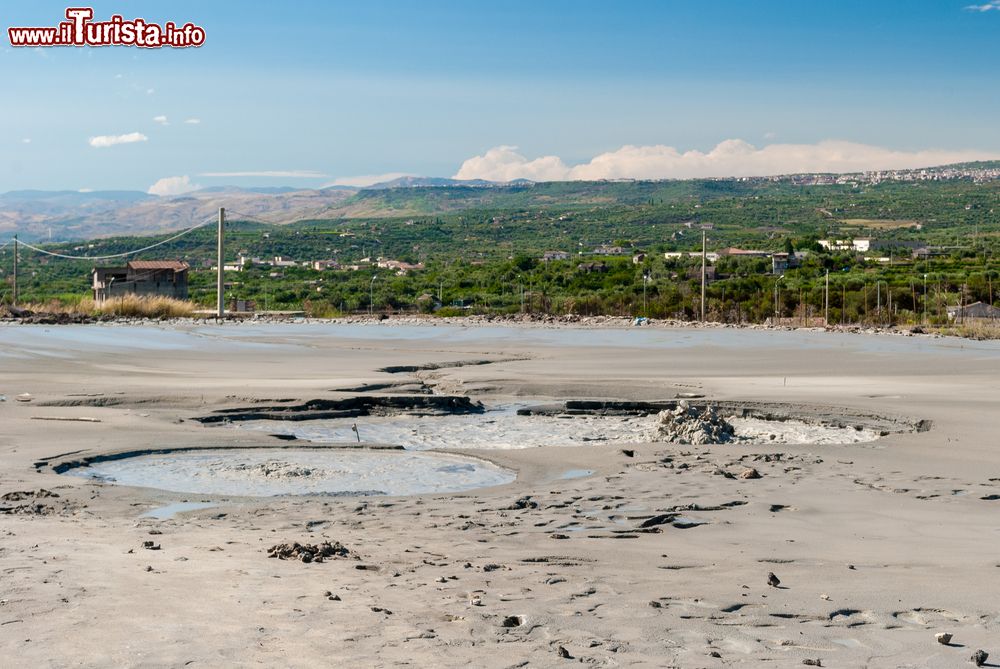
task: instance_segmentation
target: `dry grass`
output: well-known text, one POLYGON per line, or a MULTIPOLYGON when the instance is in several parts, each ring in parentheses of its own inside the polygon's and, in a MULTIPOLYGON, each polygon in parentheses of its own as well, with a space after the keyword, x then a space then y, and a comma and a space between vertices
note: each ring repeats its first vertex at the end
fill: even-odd
POLYGON ((959 337, 976 340, 989 340, 1000 339, 1000 321, 989 320, 985 319, 971 319, 965 323, 944 325, 935 327, 934 326, 926 328, 927 331, 942 335, 959 337))
POLYGON ((123 295, 98 303, 89 298, 82 300, 78 308, 81 312, 99 315, 109 315, 121 317, 142 318, 173 318, 190 317, 197 306, 190 302, 167 297, 151 296, 123 295))
MULTIPOLYGON (((64 315, 82 315, 93 316, 108 315, 117 317, 142 318, 179 318, 192 316, 196 308, 195 303, 165 297, 126 295, 98 303, 89 297, 76 302, 67 302, 54 300, 44 303, 21 303, 18 308, 37 314, 64 315)), ((4 307, 5 313, 10 311, 4 307)))

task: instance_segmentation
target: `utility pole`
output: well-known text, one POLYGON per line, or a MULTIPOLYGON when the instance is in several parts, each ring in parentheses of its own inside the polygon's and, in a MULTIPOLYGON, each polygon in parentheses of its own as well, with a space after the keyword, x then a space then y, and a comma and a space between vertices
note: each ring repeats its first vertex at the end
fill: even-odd
POLYGON ((825 324, 828 328, 829 324, 829 270, 826 271, 825 290, 825 324))
POLYGON ((706 281, 706 233, 703 229, 702 234, 702 253, 701 276, 701 300, 700 319, 703 323, 705 319, 706 281))
POLYGON ((224 233, 225 209, 220 207, 218 215, 217 240, 217 318, 223 318, 225 313, 224 296, 224 256, 223 245, 224 233))
POLYGON ((13 254, 13 281, 12 304, 13 306, 17 306, 18 300, 18 238, 15 233, 13 240, 14 241, 13 254))
POLYGON ((784 275, 782 275, 776 279, 774 285, 774 312, 775 324, 777 324, 777 320, 779 316, 779 282, 784 279, 784 275))
POLYGON ((374 282, 378 278, 377 274, 372 277, 370 284, 370 299, 369 312, 370 316, 373 315, 374 296, 373 291, 374 282))
POLYGON ((881 303, 880 282, 878 279, 876 282, 877 296, 877 300, 876 317, 878 322, 881 323, 881 303))
POLYGON ((927 282, 928 274, 924 272, 923 279, 923 309, 922 324, 926 325, 927 321, 927 282))
POLYGON ((649 277, 649 273, 643 273, 643 316, 646 317, 648 316, 647 309, 646 290, 647 284, 649 277))

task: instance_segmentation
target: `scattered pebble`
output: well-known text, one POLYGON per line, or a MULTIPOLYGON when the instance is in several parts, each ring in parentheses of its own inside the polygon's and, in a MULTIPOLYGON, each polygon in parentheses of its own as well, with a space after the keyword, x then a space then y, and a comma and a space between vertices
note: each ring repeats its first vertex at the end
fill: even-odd
POLYGON ((983 666, 986 662, 989 656, 989 655, 986 651, 979 649, 970 657, 971 661, 977 666, 983 666))
POLYGON ((769 572, 767 576, 767 584, 772 587, 776 587, 780 584, 780 580, 773 572, 769 572))
POLYGON ((944 632, 939 632, 935 636, 936 641, 940 644, 945 645, 949 645, 953 637, 952 633, 944 632))

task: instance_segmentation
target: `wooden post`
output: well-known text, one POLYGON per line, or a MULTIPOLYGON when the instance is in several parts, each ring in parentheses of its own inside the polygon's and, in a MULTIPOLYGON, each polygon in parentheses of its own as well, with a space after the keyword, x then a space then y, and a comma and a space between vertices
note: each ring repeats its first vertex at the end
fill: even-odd
POLYGON ((224 300, 224 263, 223 240, 225 213, 225 209, 220 207, 218 217, 217 240, 217 318, 224 318, 225 309, 224 300))

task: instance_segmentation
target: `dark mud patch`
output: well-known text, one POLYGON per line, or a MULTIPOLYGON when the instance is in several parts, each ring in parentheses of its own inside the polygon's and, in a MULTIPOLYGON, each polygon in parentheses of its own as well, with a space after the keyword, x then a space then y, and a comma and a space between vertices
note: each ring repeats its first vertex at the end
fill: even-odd
POLYGON ((197 417, 193 419, 204 424, 264 420, 299 421, 403 414, 424 415, 456 415, 485 413, 483 404, 462 396, 434 395, 397 395, 393 396, 359 396, 340 399, 316 399, 293 405, 278 405, 219 409, 206 416, 197 417))

